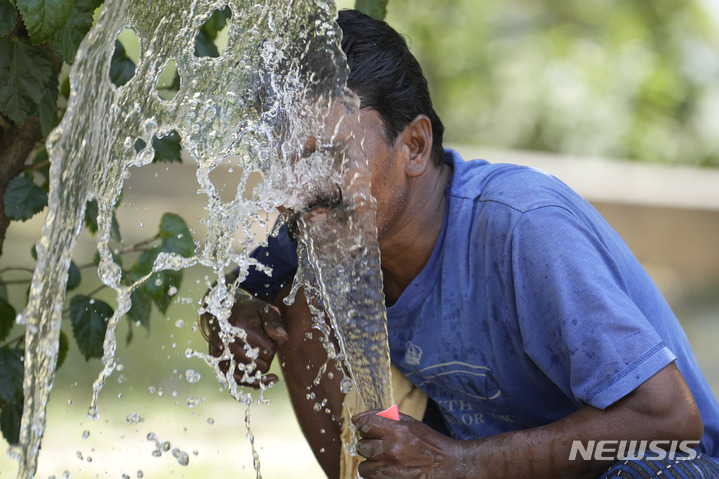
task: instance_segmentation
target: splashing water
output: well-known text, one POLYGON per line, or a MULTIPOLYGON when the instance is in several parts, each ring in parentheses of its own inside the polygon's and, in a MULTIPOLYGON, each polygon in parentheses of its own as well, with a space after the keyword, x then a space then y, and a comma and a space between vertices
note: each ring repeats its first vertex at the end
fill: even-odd
MULTIPOLYGON (((189 259, 168 253, 159 255, 152 270, 177 270, 198 264, 210 269, 218 280, 208 296, 206 310, 218 317, 224 333, 233 330, 227 320, 234 300, 233 285, 225 284, 224 271, 236 264, 243 279, 251 262, 246 254, 254 247, 250 228, 258 219, 257 211, 273 211, 279 204, 300 210, 314 198, 340 188, 349 205, 329 216, 329 221, 301 221, 302 236, 328 313, 342 338, 340 344, 356 387, 369 407, 385 407, 392 403, 387 378, 389 367, 373 204, 370 193, 366 159, 357 148, 339 156, 320 152, 304 159, 301 154, 308 137, 320 138, 339 109, 341 118, 356 121, 359 101, 346 88, 347 68, 339 47, 340 32, 332 20, 336 14, 333 2, 318 0, 291 1, 106 0, 95 25, 81 45, 70 75, 72 93, 64 119, 48 138, 47 145, 51 160, 49 210, 37 248, 38 258, 27 307, 17 318, 26 328, 24 396, 25 400, 19 443, 10 453, 20 462, 18 477, 33 478, 45 424, 46 407, 53 382, 67 273, 88 200, 96 199, 99 205, 97 243, 100 259, 98 271, 103 283, 115 289, 118 305, 109 321, 104 346, 103 369, 95 382, 89 417, 98 418, 98 394, 108 376, 115 370, 115 330, 120 319, 130 308, 130 294, 151 275, 126 285, 108 247, 113 211, 129 169, 153 161, 152 138, 178 131, 183 147, 197 164, 197 181, 206 198, 208 234, 189 259), (230 6, 232 16, 226 48, 218 58, 199 58, 193 55, 196 31, 213 11, 230 6), (109 82, 109 68, 115 40, 122 29, 131 29, 140 41, 140 57, 134 76, 120 88, 109 82), (241 183, 235 199, 223 204, 209 174, 220 165, 235 162, 241 183), (170 100, 159 97, 156 88, 158 76, 174 60, 181 82, 178 93, 170 100), (243 197, 244 186, 252 172, 259 172, 265 179, 249 201, 243 197), (248 237, 237 247, 233 242, 238 229, 248 237)), ((229 390, 235 398, 248 405, 251 399, 228 376, 229 390)), ((211 364, 220 378, 219 359, 197 354, 211 364)))

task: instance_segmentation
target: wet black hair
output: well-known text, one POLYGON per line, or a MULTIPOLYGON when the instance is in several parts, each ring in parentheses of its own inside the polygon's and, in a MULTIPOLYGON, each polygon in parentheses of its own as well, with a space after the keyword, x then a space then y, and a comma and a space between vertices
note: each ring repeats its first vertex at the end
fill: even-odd
POLYGON ((445 162, 442 142, 444 127, 432 104, 426 79, 419 64, 410 51, 404 38, 384 21, 377 20, 355 10, 343 10, 339 12, 337 22, 343 33, 341 46, 346 56, 350 71, 348 79, 348 87, 360 98, 361 108, 370 108, 376 110, 384 121, 388 142, 392 142, 409 123, 420 114, 426 115, 431 121, 433 140, 431 156, 436 165, 445 162))

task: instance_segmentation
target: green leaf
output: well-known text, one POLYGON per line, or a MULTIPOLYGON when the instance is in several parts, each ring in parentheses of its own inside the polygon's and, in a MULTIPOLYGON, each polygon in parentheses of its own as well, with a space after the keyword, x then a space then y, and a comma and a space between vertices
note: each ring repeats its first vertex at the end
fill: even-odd
POLYGON ((212 39, 210 39, 205 31, 201 29, 198 33, 195 43, 195 56, 200 57, 210 57, 214 58, 219 57, 219 52, 217 48, 212 39))
POLYGON ((16 220, 25 221, 31 218, 37 213, 43 210, 47 204, 48 200, 47 193, 39 187, 34 184, 32 179, 22 176, 18 176, 9 182, 5 195, 5 213, 9 219, 16 220))
POLYGON ((179 289, 182 281, 183 271, 164 270, 156 273, 143 285, 143 289, 147 292, 160 312, 164 314, 167 310, 172 301, 169 291, 172 289, 179 289))
POLYGON ((0 400, 6 403, 11 403, 22 399, 23 392, 23 385, 22 387, 23 376, 22 349, 6 347, 0 348, 0 400))
POLYGON ((212 41, 216 40, 219 31, 223 29, 227 24, 227 19, 231 18, 231 9, 227 6, 221 10, 214 10, 209 18, 201 27, 200 31, 204 32, 207 38, 212 41))
POLYGON ((71 88, 70 84, 69 75, 64 78, 64 79, 60 87, 59 92, 65 99, 69 99, 71 88))
POLYGON ((48 41, 65 25, 73 11, 74 4, 74 0, 16 0, 16 4, 22 16, 33 44, 37 45, 48 41))
MULTIPOLYGON (((118 242, 122 242, 122 236, 121 238, 119 223, 116 217, 115 211, 113 211, 111 223, 111 228, 110 235, 112 239, 118 242)), ((116 258, 116 263, 121 264, 117 259, 116 258)))
POLYGON ((51 131, 59 122, 57 111, 58 85, 57 77, 53 75, 47 85, 43 96, 37 107, 38 119, 39 119, 43 136, 48 136, 51 131))
POLYGON ((149 332, 149 322, 152 304, 152 298, 142 289, 134 289, 131 294, 131 299, 132 305, 127 314, 127 320, 131 323, 126 340, 126 344, 130 342, 132 338, 133 328, 138 324, 144 327, 149 332))
POLYGON ((68 278, 66 288, 67 292, 75 288, 80 284, 81 278, 81 273, 75 262, 71 260, 68 270, 68 278))
POLYGON ((93 24, 94 18, 94 10, 103 2, 96 0, 75 0, 74 8, 70 17, 67 22, 51 39, 50 43, 56 53, 67 63, 71 65, 73 62, 78 48, 81 42, 89 31, 93 24))
MULTIPOLYGON (((98 204, 96 200, 89 200, 86 205, 84 221, 86 227, 91 234, 96 234, 98 227, 97 219, 98 217, 98 204)), ((113 210, 110 235, 113 240, 120 242, 122 238, 121 237, 118 223, 115 212, 113 210)), ((115 257, 114 253, 113 255, 116 263, 121 265, 121 261, 118 260, 119 256, 115 257)))
POLYGON ((15 323, 15 319, 17 314, 14 308, 8 303, 6 299, 0 297, 0 342, 4 341, 7 337, 12 329, 15 323))
POLYGON ((223 29, 227 24, 227 20, 231 15, 230 7, 226 7, 222 10, 215 10, 207 21, 201 26, 195 41, 195 56, 200 57, 219 57, 219 51, 214 42, 218 35, 219 31, 223 29))
POLYGON ((94 235, 98 229, 97 219, 98 213, 98 204, 96 200, 91 200, 86 203, 86 206, 84 220, 85 226, 90 233, 94 235))
POLYGON ((360 11, 376 19, 380 20, 384 20, 386 16, 387 12, 387 8, 388 0, 355 0, 355 9, 360 11))
POLYGON ((103 343, 105 334, 107 327, 107 320, 113 315, 113 309, 106 302, 81 295, 75 295, 70 302, 70 317, 73 333, 79 349, 87 361, 91 358, 100 358, 103 354, 103 343))
MULTIPOLYGON (((172 299, 169 293, 171 288, 177 289, 181 284, 183 274, 182 271, 165 270, 153 273, 138 289, 151 298, 154 303, 161 312, 165 313, 172 299)), ((160 247, 156 247, 151 250, 143 252, 138 258, 132 269, 132 277, 138 279, 152 271, 152 267, 157 256, 161 251, 160 247)))
POLYGON ((31 45, 25 38, 0 38, 0 76, 3 80, 0 84, 0 113, 9 118, 19 126, 22 126, 27 116, 37 113, 37 105, 42 101, 55 73, 49 56, 42 48, 31 45))
POLYGON ((23 402, 22 398, 20 400, 4 405, 0 414, 0 429, 6 441, 10 444, 14 444, 18 443, 20 430, 23 406, 23 402))
POLYGON ((67 356, 67 353, 69 349, 69 341, 67 336, 64 331, 60 331, 59 341, 59 345, 57 363, 56 369, 60 368, 64 362, 67 356))
POLYGON ((9 34, 13 29, 17 20, 17 11, 9 1, 5 0, 0 0, 0 37, 3 37, 9 34))
POLYGON ((192 236, 184 220, 178 215, 170 213, 166 213, 162 216, 159 234, 161 238, 161 251, 176 253, 184 257, 189 257, 194 254, 195 246, 192 236))
POLYGON ((5 285, 2 280, 2 278, 0 275, 0 299, 6 300, 7 301, 8 300, 8 296, 7 289, 5 285))
POLYGON ((177 162, 181 162, 181 146, 179 134, 174 129, 171 132, 164 136, 160 137, 154 136, 152 140, 152 144, 155 153, 154 155, 153 162, 161 162, 166 163, 177 162))
POLYGON ((109 76, 111 81, 118 87, 122 86, 128 82, 135 74, 135 64, 126 54, 124 47, 120 41, 116 40, 115 43, 115 50, 111 59, 109 76))
POLYGON ((49 191, 49 171, 50 167, 49 158, 46 148, 43 142, 39 151, 34 156, 32 162, 35 181, 39 174, 43 179, 42 184, 38 185, 45 191, 49 191))

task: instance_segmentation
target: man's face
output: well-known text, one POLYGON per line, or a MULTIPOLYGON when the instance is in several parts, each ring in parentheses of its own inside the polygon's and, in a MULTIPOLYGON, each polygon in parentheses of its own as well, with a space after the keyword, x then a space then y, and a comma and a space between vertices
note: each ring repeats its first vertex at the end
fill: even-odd
POLYGON ((311 135, 304 141, 301 154, 293 163, 294 177, 310 179, 310 182, 299 182, 295 188, 297 198, 295 203, 286 206, 307 220, 316 223, 326 221, 329 213, 338 208, 347 207, 356 208, 361 203, 372 202, 366 193, 370 190, 367 186, 371 180, 371 195, 376 199, 376 212, 378 232, 380 236, 388 229, 395 214, 404 205, 401 186, 404 180, 404 170, 401 144, 388 142, 383 122, 379 113, 370 109, 348 110, 340 105, 327 110, 321 135, 311 135))

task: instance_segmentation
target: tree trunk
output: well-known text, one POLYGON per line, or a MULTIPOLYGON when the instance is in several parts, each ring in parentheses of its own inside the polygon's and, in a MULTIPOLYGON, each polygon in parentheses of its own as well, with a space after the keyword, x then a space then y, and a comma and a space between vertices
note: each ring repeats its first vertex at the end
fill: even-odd
POLYGON ((30 116, 21 128, 0 115, 0 255, 1 257, 6 232, 10 221, 6 215, 4 199, 9 182, 23 171, 25 162, 29 155, 40 139, 40 124, 36 116, 30 116))

